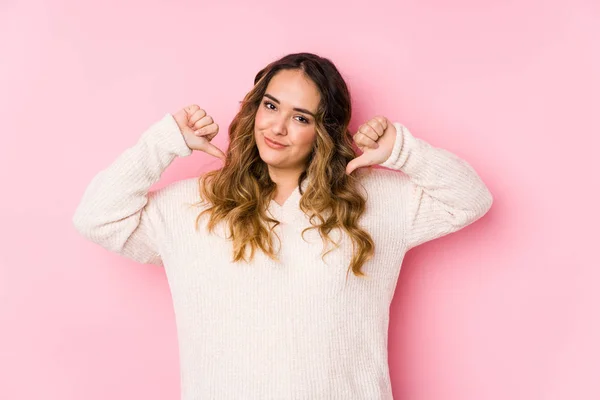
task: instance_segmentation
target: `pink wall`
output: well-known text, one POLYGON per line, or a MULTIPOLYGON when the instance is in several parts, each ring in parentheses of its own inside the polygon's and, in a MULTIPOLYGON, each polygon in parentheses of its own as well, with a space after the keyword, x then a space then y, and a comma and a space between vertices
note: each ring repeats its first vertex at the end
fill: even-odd
MULTIPOLYGON (((250 2, 106 2, 51 1, 2 1, 0 5, 0 109, 2 114, 0 240, 0 399, 176 399, 179 395, 177 341, 169 290, 162 269, 126 261, 77 236, 70 219, 83 191, 92 176, 138 139, 142 131, 163 115, 193 102, 205 107, 225 130, 260 66, 289 52, 310 51, 330 57, 344 73, 354 95, 356 111, 352 128, 378 113, 408 126, 415 135, 466 158, 489 185, 496 199, 487 217, 460 232, 418 247, 407 255, 391 310, 390 362, 395 398, 417 400, 600 399, 600 277, 598 255, 598 173, 600 122, 600 4, 595 0, 545 1, 405 1, 331 2, 307 0, 288 4, 258 0, 250 2)), ((201 153, 175 162, 165 174, 159 186, 219 165, 201 153)), ((224 149, 225 133, 214 139, 224 149)))

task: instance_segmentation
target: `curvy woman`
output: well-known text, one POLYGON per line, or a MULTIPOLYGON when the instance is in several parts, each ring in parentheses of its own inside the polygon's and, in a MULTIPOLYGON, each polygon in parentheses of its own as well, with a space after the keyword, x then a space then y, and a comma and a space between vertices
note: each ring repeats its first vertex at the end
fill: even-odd
POLYGON ((413 136, 405 126, 376 115, 350 134, 351 98, 345 81, 331 60, 308 53, 286 55, 261 69, 229 128, 229 146, 225 154, 211 143, 219 127, 202 107, 190 105, 153 123, 136 143, 95 176, 87 188, 72 220, 80 234, 109 250, 139 262, 164 266, 172 295, 179 341, 182 399, 392 399, 387 348, 389 309, 404 255, 410 248, 466 227, 484 215, 492 205, 492 195, 472 167, 459 157, 413 136), (223 159, 224 166, 198 177, 181 180, 154 191, 149 190, 175 158, 188 156, 195 150, 223 159))

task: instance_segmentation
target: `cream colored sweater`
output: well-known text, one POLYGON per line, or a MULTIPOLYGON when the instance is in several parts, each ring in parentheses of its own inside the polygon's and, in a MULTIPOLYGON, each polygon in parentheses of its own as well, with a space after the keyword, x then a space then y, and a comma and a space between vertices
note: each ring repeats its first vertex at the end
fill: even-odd
POLYGON ((300 232, 310 224, 299 207, 300 193, 297 189, 282 206, 272 201, 269 210, 281 223, 276 230, 282 240, 278 264, 259 252, 251 264, 232 263, 232 247, 221 229, 211 235, 205 232, 203 218, 200 232, 193 225, 200 209, 189 206, 199 200, 197 178, 181 180, 156 191, 148 191, 175 158, 191 154, 172 115, 168 114, 148 129, 134 146, 126 150, 107 168, 97 174, 87 188, 73 218, 74 225, 83 236, 107 249, 139 262, 164 265, 173 300, 179 343, 182 399, 345 399, 392 399, 387 353, 389 308, 405 252, 414 246, 461 229, 484 215, 493 203, 490 192, 469 164, 451 153, 416 138, 402 125, 395 124, 398 132, 392 155, 383 165, 390 169, 377 169, 361 174, 363 186, 368 194, 367 209, 359 222, 371 235, 376 245, 374 257, 362 267, 368 278, 358 278, 350 273, 346 283, 346 271, 352 255, 351 241, 343 235, 340 248, 321 259, 322 241, 315 230, 309 230, 303 240, 300 232))

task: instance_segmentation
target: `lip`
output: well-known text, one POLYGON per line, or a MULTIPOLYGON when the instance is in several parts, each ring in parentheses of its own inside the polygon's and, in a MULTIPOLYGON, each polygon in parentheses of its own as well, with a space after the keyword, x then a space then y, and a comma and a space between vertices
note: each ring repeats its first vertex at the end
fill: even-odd
POLYGON ((270 147, 274 149, 284 149, 282 148, 288 147, 287 146, 269 139, 265 136, 263 136, 265 143, 270 147))

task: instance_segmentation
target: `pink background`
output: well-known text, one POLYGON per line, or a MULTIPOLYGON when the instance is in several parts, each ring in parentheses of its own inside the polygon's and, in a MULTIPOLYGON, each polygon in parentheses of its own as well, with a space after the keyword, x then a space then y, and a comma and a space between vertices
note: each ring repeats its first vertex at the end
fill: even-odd
MULTIPOLYGON (((0 110, 2 116, 0 238, 0 399, 177 399, 180 393, 176 331, 168 286, 162 269, 128 261, 78 237, 70 219, 90 178, 136 141, 142 132, 165 114, 195 102, 208 110, 223 129, 214 143, 226 148, 226 129, 259 67, 289 52, 311 51, 331 58, 343 72, 352 91, 356 108, 352 128, 379 113, 404 124, 417 136, 464 157, 476 168, 495 196, 494 206, 484 219, 458 233, 425 244, 407 254, 391 310, 390 365, 395 398, 417 400, 600 399, 600 263, 598 259, 598 152, 600 129, 600 4, 596 1, 406 1, 333 2, 306 0, 290 3, 255 0, 251 2, 124 2, 30 1, 3 0, 0 5, 0 110)), ((202 153, 174 162, 157 187, 221 165, 202 153)))

